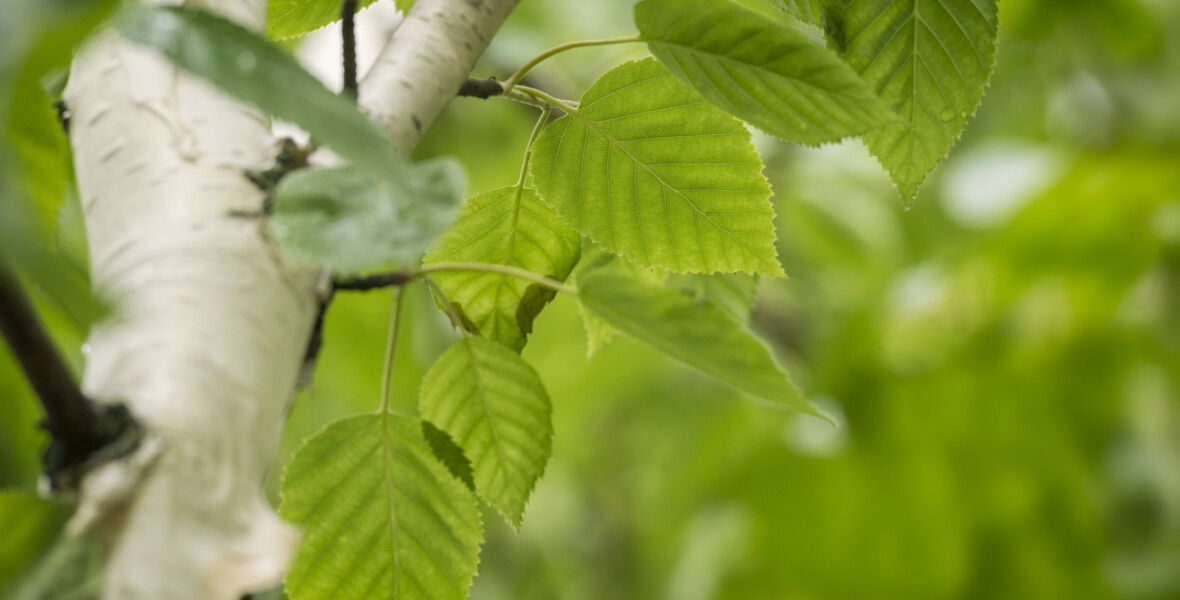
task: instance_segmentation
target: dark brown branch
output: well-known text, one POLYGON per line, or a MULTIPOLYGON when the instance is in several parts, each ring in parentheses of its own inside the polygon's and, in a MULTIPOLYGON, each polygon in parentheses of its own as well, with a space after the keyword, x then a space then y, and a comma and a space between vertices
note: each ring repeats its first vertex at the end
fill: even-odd
POLYGON ((47 470, 55 487, 61 487, 62 475, 73 478, 91 457, 131 431, 139 429, 124 407, 117 405, 100 406, 84 395, 76 383, 68 366, 49 336, 14 272, 0 261, 0 330, 24 372, 46 413, 45 428, 51 433, 53 440, 45 456, 47 470))
POLYGON ((357 8, 357 0, 344 0, 342 7, 342 15, 343 73, 343 90, 354 98, 358 98, 358 90, 355 27, 355 19, 357 8))
POLYGON ((405 285, 414 279, 414 275, 408 271, 397 272, 350 278, 339 278, 333 281, 333 291, 367 291, 395 286, 405 285))
POLYGON ((461 87, 458 93, 459 96, 472 97, 482 99, 486 99, 500 95, 504 92, 504 88, 502 84, 493 77, 491 78, 482 80, 473 78, 468 78, 461 87))

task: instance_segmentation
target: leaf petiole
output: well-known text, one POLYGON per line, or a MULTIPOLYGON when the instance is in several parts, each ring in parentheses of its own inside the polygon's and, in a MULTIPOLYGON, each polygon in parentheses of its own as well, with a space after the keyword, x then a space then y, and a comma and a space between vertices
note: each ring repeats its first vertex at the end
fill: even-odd
POLYGON ((399 339, 402 310, 405 295, 403 286, 396 286, 394 292, 393 306, 391 310, 391 322, 387 338, 380 391, 380 414, 384 415, 389 412, 389 398, 393 366, 396 358, 398 338, 399 339))
POLYGON ((519 203, 519 190, 524 187, 525 181, 534 143, 542 130, 547 123, 552 111, 552 106, 546 106, 542 109, 542 113, 533 130, 527 143, 525 152, 518 181, 515 186, 517 190, 517 199, 519 203))
POLYGON ((551 57, 566 51, 577 48, 619 44, 626 43, 641 42, 646 41, 638 35, 625 37, 577 41, 556 46, 536 56, 515 72, 505 83, 505 91, 508 92, 515 88, 525 74, 538 64, 551 57))
POLYGON ((538 89, 525 86, 518 85, 508 95, 514 99, 538 106, 549 106, 558 108, 567 113, 573 113, 577 112, 578 103, 572 101, 559 99, 544 92, 538 89))

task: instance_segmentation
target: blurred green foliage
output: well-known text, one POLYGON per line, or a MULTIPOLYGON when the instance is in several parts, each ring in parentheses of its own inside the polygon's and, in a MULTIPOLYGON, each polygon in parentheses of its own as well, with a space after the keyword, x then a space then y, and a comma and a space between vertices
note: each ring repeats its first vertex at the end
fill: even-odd
MULTIPOLYGON (((858 142, 806 150, 759 138, 779 215, 780 250, 789 280, 763 280, 753 326, 774 343, 799 385, 841 424, 835 429, 811 417, 786 417, 753 406, 728 389, 622 338, 585 360, 577 306, 561 297, 539 318, 524 353, 547 385, 554 404, 554 453, 517 534, 492 514, 473 599, 861 600, 867 598, 945 599, 1180 599, 1180 5, 1171 0, 1002 0, 998 67, 977 118, 908 212, 902 209, 886 176, 858 142)), ((281 460, 329 419, 376 408, 388 293, 340 296, 327 320, 326 344, 314 386, 298 398, 280 450, 281 460)), ((456 154, 468 169, 471 193, 513 184, 535 111, 509 102, 457 99, 416 151, 420 157, 456 154)), ((575 39, 633 34, 629 1, 591 2, 524 1, 474 75, 504 75, 552 44, 575 39)), ((43 438, 34 430, 39 413, 4 348, 0 353, 0 487, 31 487, 43 438)), ((454 336, 421 289, 414 289, 395 377, 394 408, 412 412, 422 372, 454 336)), ((563 54, 532 72, 533 83, 561 97, 578 97, 590 81, 621 60, 642 56, 643 48, 613 47, 563 54)), ((44 306, 62 345, 80 359, 80 330, 54 303, 44 306)))

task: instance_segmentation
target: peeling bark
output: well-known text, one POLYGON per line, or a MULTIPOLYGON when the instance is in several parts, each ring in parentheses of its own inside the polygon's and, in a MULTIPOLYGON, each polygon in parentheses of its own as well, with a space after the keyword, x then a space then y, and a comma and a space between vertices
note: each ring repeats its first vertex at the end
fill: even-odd
MULTIPOLYGON (((93 286, 117 308, 114 315, 90 332, 82 390, 98 402, 124 402, 144 425, 149 436, 133 456, 97 468, 83 478, 73 530, 97 527, 110 546, 103 597, 121 600, 231 600, 279 581, 297 546, 298 533, 277 518, 259 488, 270 465, 316 313, 318 271, 287 262, 265 237, 260 219, 239 216, 259 213, 264 197, 244 174, 271 166, 277 146, 265 116, 177 69, 159 56, 121 40, 112 30, 98 34, 75 59, 65 97, 73 113, 71 140, 89 240, 93 286)), ((519 0, 419 0, 361 85, 361 104, 405 153, 457 92, 484 47, 519 0)), ((217 12, 259 32, 265 24, 266 0, 201 0, 188 3, 217 12)))

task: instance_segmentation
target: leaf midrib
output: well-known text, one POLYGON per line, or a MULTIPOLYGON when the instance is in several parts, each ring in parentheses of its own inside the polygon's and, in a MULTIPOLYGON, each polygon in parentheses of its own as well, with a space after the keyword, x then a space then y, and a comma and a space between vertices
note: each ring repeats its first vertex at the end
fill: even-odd
MULTIPOLYGON (((476 386, 476 393, 479 398, 493 436, 493 440, 501 466, 506 478, 508 477, 509 465, 506 461, 501 441, 487 401, 487 396, 480 372, 480 365, 471 344, 471 338, 464 338, 463 343, 472 369, 472 373, 476 386)), ((511 488, 510 484, 505 487, 511 488)))
POLYGON ((613 146, 617 148, 627 156, 632 162, 641 167, 664 188, 672 191, 698 214, 703 217, 719 231, 723 232, 761 263, 771 267, 773 272, 778 265, 762 258, 757 252, 731 232, 713 220, 709 214, 704 212, 690 199, 679 190, 667 182, 645 163, 637 157, 619 140, 606 131, 599 123, 581 113, 580 111, 571 107, 563 107, 567 114, 575 117, 602 136, 613 146))

